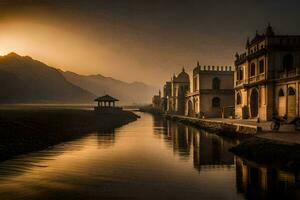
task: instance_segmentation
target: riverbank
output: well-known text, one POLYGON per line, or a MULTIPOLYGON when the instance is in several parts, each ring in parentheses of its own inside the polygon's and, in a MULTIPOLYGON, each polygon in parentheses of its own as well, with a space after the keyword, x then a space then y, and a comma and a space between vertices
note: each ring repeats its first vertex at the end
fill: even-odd
POLYGON ((225 121, 221 119, 202 119, 198 118, 188 117, 177 115, 170 115, 168 114, 164 116, 168 119, 180 122, 185 124, 194 126, 208 131, 212 133, 214 133, 218 135, 233 138, 248 138, 256 134, 261 132, 261 128, 257 126, 253 125, 225 121))
POLYGON ((25 110, 0 110, 0 161, 5 160, 17 155, 27 153, 33 151, 40 150, 59 143, 77 138, 87 133, 94 131, 99 131, 110 130, 121 126, 136 120, 138 116, 131 112, 127 111, 121 111, 117 114, 105 114, 97 113, 91 110, 65 109, 27 109, 25 110))
POLYGON ((240 139, 241 143, 230 149, 233 153, 243 158, 265 165, 271 165, 290 170, 300 170, 300 135, 295 132, 291 132, 291 127, 285 127, 279 132, 275 133, 267 129, 269 128, 268 123, 257 123, 253 121, 247 121, 239 122, 238 120, 222 119, 201 119, 175 115, 165 115, 167 119, 177 121, 185 124, 194 126, 208 131, 217 135, 232 138, 240 139))

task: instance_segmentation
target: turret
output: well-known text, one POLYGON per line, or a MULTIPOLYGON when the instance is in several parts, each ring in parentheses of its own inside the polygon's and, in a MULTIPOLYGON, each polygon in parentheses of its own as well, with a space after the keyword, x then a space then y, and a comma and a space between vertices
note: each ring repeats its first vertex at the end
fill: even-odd
POLYGON ((247 49, 250 45, 249 37, 247 37, 246 47, 247 49))
POLYGON ((265 32, 266 36, 274 36, 275 34, 273 28, 269 22, 268 25, 266 29, 266 34, 265 32))

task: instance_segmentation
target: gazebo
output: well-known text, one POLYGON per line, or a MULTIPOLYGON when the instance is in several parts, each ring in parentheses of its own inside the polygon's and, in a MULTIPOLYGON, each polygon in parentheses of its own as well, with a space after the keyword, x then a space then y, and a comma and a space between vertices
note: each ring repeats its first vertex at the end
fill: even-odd
POLYGON ((115 98, 108 95, 104 95, 104 96, 99 97, 94 100, 95 101, 97 102, 97 107, 95 107, 95 111, 106 110, 120 109, 120 108, 115 106, 115 102, 120 100, 115 98))

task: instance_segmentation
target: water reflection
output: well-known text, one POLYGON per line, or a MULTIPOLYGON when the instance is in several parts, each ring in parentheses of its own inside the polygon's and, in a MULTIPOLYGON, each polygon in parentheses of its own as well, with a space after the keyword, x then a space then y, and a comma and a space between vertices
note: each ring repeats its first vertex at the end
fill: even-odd
POLYGON ((237 191, 243 193, 249 199, 300 199, 300 176, 299 172, 291 172, 285 171, 270 167, 262 166, 257 164, 253 162, 247 161, 237 157, 236 162, 236 175, 237 191))
POLYGON ((237 192, 243 194, 248 199, 300 199, 300 173, 284 171, 270 166, 266 167, 258 164, 235 156, 229 152, 230 148, 239 142, 236 140, 222 138, 216 135, 211 134, 203 130, 201 130, 175 122, 165 120, 159 117, 155 117, 154 126, 155 134, 163 134, 165 142, 169 144, 173 151, 186 160, 190 157, 192 157, 194 166, 199 172, 204 169, 223 168, 235 168, 236 172, 236 186, 237 192), (160 129, 156 127, 165 127, 165 129, 160 129))
POLYGON ((188 159, 192 154, 194 166, 199 172, 203 168, 226 168, 234 166, 234 155, 228 150, 238 142, 234 140, 227 140, 219 137, 219 136, 207 133, 206 131, 200 130, 193 127, 171 121, 161 119, 160 117, 155 117, 154 123, 154 127, 167 127, 162 131, 155 128, 155 134, 164 134, 166 142, 169 143, 171 142, 174 152, 179 154, 183 159, 188 159))
POLYGON ((8 200, 13 199, 73 199, 218 199, 265 199, 279 196, 286 199, 297 197, 299 178, 297 173, 285 172, 277 169, 264 167, 235 157, 227 150, 238 141, 225 139, 191 127, 146 114, 140 114, 142 119, 117 129, 92 133, 82 138, 55 146, 46 150, 25 155, 0 163, 0 199, 8 200))
POLYGON ((39 151, 28 154, 17 156, 16 158, 2 162, 1 161, 0 168, 0 180, 2 179, 6 179, 10 177, 18 176, 31 171, 32 169, 37 168, 44 168, 48 167, 47 162, 55 161, 56 158, 68 152, 76 151, 80 151, 84 146, 82 142, 88 138, 88 135, 87 137, 71 141, 72 142, 67 142, 53 147, 49 147, 48 149, 41 151, 39 151))
POLYGON ((112 130, 101 131, 97 131, 96 136, 97 134, 98 148, 107 148, 111 146, 116 142, 115 131, 114 129, 110 129, 112 130))

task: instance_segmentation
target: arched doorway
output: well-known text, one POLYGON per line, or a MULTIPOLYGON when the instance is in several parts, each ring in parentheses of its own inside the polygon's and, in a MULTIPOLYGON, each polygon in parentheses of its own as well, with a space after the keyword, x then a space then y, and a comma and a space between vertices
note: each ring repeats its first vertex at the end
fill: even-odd
POLYGON ((193 104, 191 100, 189 100, 188 103, 188 116, 194 116, 194 111, 193 104))
POLYGON ((250 98, 250 105, 251 117, 254 118, 258 116, 258 93, 257 89, 252 89, 251 95, 250 98))
POLYGON ((288 106, 287 113, 288 117, 296 117, 296 92, 294 88, 290 87, 288 89, 288 97, 287 101, 288 99, 287 106, 288 106))
POLYGON ((278 95, 278 115, 280 116, 284 116, 286 113, 286 104, 285 95, 283 89, 280 89, 278 95))

